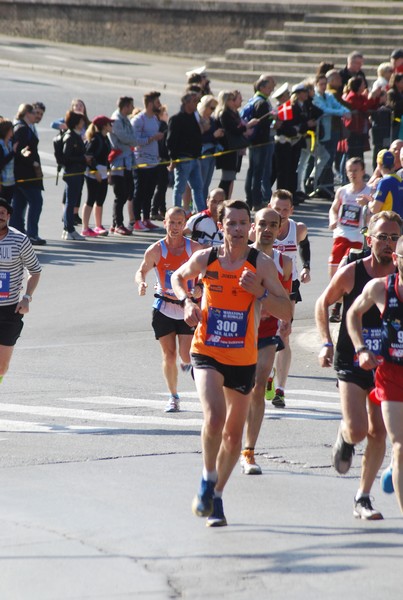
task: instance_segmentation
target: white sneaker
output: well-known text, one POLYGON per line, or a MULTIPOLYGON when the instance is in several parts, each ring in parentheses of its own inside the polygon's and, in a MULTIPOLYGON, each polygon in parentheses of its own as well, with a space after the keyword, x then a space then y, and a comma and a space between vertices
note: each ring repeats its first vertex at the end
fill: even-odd
POLYGON ((63 230, 61 237, 62 241, 63 240, 67 239, 67 233, 69 233, 65 230, 63 230))
POLYGON ((74 232, 66 232, 67 236, 63 239, 69 240, 82 241, 86 241, 86 238, 80 234, 76 231, 72 231, 74 232))
POLYGON ((166 409, 164 409, 166 413, 175 412, 179 412, 180 410, 180 400, 178 395, 177 394, 175 395, 171 395, 165 408, 166 409))
POLYGON ((240 460, 241 470, 243 474, 250 475, 255 475, 262 474, 261 468, 255 461, 254 454, 254 450, 243 450, 241 453, 240 460))

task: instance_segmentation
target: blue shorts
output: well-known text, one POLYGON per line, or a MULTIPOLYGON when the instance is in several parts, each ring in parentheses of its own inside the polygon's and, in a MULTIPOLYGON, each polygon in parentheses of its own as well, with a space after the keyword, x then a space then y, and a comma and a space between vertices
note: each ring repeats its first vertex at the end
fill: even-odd
POLYGON ((280 336, 276 335, 272 336, 271 336, 260 338, 258 338, 258 350, 259 350, 266 347, 272 345, 277 345, 276 352, 280 351, 284 349, 284 344, 280 336))

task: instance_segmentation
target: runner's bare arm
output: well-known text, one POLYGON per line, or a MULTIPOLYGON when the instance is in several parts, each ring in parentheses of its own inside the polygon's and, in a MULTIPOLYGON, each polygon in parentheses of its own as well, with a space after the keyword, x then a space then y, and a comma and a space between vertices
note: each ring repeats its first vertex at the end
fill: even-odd
POLYGON ((187 281, 197 277, 205 272, 209 255, 212 249, 207 249, 198 251, 190 257, 188 261, 179 267, 171 276, 171 282, 172 288, 177 298, 184 301, 184 319, 189 326, 196 326, 201 319, 202 313, 200 307, 190 299, 187 287, 187 281))
POLYGON ((341 202, 339 190, 338 188, 335 195, 335 198, 329 210, 329 229, 331 230, 335 229, 336 225, 337 225, 338 213, 340 206, 341 202))
POLYGON ((332 338, 330 332, 328 311, 330 306, 346 293, 350 292, 353 286, 355 269, 355 264, 350 264, 336 272, 334 276, 327 287, 318 299, 315 306, 315 311, 316 325, 320 336, 322 340, 323 345, 319 354, 319 364, 323 367, 331 367, 334 355, 332 338))
POLYGON ((244 289, 261 299, 267 289, 268 293, 262 301, 262 308, 267 312, 279 319, 287 320, 291 320, 292 316, 292 307, 287 292, 280 283, 276 267, 272 259, 261 252, 258 257, 256 274, 245 268, 242 274, 239 283, 244 289))
POLYGON ((146 251, 142 262, 138 270, 135 275, 135 281, 138 286, 138 292, 141 297, 146 294, 147 285, 146 280, 146 276, 149 271, 153 269, 158 262, 160 257, 160 247, 157 242, 149 247, 146 251))

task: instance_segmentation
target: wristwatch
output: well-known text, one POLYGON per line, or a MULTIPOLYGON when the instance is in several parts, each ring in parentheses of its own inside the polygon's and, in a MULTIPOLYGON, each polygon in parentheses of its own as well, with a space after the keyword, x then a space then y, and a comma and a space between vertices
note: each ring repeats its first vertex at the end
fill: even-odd
POLYGON ((31 302, 32 300, 32 295, 29 294, 25 294, 21 297, 24 299, 28 300, 28 302, 31 302))
POLYGON ((366 345, 362 345, 355 349, 355 353, 358 355, 363 352, 368 352, 368 349, 366 345))

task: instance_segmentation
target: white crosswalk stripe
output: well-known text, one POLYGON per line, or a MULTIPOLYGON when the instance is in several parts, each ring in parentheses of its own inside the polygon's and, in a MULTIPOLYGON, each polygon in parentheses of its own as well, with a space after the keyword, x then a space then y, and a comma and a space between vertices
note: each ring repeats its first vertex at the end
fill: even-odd
MULTIPOLYGON (((168 394, 160 393, 161 399, 131 398, 116 396, 95 396, 65 397, 57 398, 54 406, 7 403, 0 404, 0 432, 21 432, 65 434, 81 432, 90 433, 103 432, 142 427, 183 428, 201 429, 202 423, 202 410, 196 392, 192 390, 181 394, 187 400, 181 400, 181 413, 173 415, 163 413, 168 394), (156 415, 134 414, 140 409, 151 409, 159 413, 156 415), (116 412, 117 408, 124 409, 125 413, 116 412), (32 421, 32 418, 41 419, 32 421), (126 413, 131 409, 131 414, 126 413)), ((286 409, 276 409, 266 402, 265 419, 320 420, 338 420, 340 416, 340 406, 337 400, 337 393, 321 392, 314 390, 290 390, 286 396, 286 409), (330 396, 333 401, 324 400, 330 396)))

